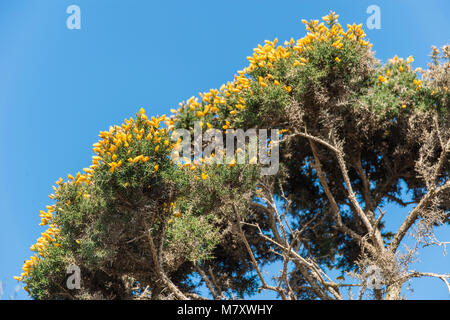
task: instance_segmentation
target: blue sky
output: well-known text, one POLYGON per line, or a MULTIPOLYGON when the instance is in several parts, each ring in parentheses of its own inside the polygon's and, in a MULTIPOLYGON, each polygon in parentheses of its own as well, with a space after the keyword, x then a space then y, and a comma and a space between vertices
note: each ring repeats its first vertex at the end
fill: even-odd
MULTIPOLYGON (((441 46, 450 42, 450 1, 382 1, 378 0, 304 1, 211 1, 77 0, 39 0, 0 0, 0 182, 0 279, 11 292, 16 283, 11 277, 19 274, 23 261, 31 255, 29 248, 44 230, 39 225, 39 210, 50 204, 51 187, 57 179, 79 171, 90 164, 92 144, 97 141, 98 133, 113 124, 120 124, 125 117, 133 116, 143 106, 149 114, 165 114, 180 102, 199 92, 218 87, 247 65, 246 58, 258 44, 276 37, 281 41, 302 37, 305 32, 300 20, 323 17, 331 9, 339 14, 341 23, 364 23, 369 16, 365 9, 373 3, 381 8, 381 29, 368 30, 364 25, 369 40, 373 43, 377 58, 384 61, 396 54, 402 57, 415 56, 414 67, 427 67, 431 45, 441 46), (73 3, 81 7, 81 30, 68 30, 66 26, 66 8, 73 3)), ((416 291, 406 296, 415 299, 446 299, 450 297, 443 284, 437 279, 414 280, 416 291)), ((449 272, 450 258, 442 256, 442 250, 425 249, 421 257, 424 262, 416 267, 421 271, 449 272)), ((394 208, 392 226, 398 225, 405 212, 394 208)), ((450 233, 448 227, 438 232, 442 239, 450 240, 450 233)), ((22 289, 16 298, 27 298, 22 289)))

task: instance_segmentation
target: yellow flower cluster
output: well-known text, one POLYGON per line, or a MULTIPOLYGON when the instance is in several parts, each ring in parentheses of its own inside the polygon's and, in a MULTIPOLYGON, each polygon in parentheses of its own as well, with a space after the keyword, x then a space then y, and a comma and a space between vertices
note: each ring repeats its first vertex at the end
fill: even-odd
MULTIPOLYGON (((411 65, 412 62, 414 62, 414 58, 410 55, 405 61, 403 58, 399 58, 396 54, 393 58, 388 60, 388 63, 392 65, 398 65, 398 69, 401 73, 405 71, 405 68, 410 71, 412 70, 411 65)), ((422 86, 422 80, 417 79, 413 79, 413 83, 416 87, 416 90, 420 90, 422 86)), ((391 77, 391 72, 389 68, 387 71, 387 77, 391 77)), ((384 78, 383 76, 379 76, 378 80, 381 82, 384 82, 382 78, 384 78)), ((423 70, 420 68, 418 68, 414 71, 419 72, 423 70)), ((402 108, 404 109, 407 107, 403 103, 402 108)), ((386 80, 388 79, 383 79, 386 80)))
POLYGON ((18 281, 20 281, 24 278, 27 277, 31 270, 33 266, 39 259, 37 255, 35 254, 34 256, 30 256, 30 259, 26 261, 25 262, 22 268, 23 270, 23 271, 19 278, 19 276, 14 276, 14 279, 18 281))
MULTIPOLYGON (((307 65, 310 59, 306 56, 306 52, 314 50, 317 43, 330 41, 330 45, 338 49, 342 49, 344 45, 344 39, 350 40, 355 44, 363 47, 370 46, 369 42, 365 41, 366 34, 362 29, 362 24, 347 25, 347 29, 345 32, 342 27, 337 21, 338 15, 331 11, 328 16, 323 17, 324 22, 319 23, 319 20, 301 21, 306 25, 307 35, 299 40, 295 40, 285 41, 284 45, 278 45, 278 40, 276 37, 273 41, 265 40, 264 45, 259 45, 253 51, 253 55, 246 58, 250 61, 249 66, 237 72, 233 81, 221 86, 220 90, 212 89, 208 93, 199 94, 201 100, 194 96, 187 100, 180 103, 180 108, 176 109, 171 109, 171 113, 178 114, 186 109, 191 111, 201 120, 208 115, 212 115, 211 120, 216 120, 220 118, 219 112, 224 109, 232 116, 238 115, 240 111, 246 108, 242 94, 245 93, 252 95, 253 93, 250 87, 253 80, 248 75, 257 69, 264 67, 269 69, 274 68, 277 62, 281 60, 285 61, 292 57, 294 67, 307 65), (234 100, 239 99, 237 103, 234 100)), ((290 86, 280 83, 282 79, 276 79, 269 73, 265 77, 261 76, 255 79, 261 88, 265 88, 271 83, 276 86, 282 86, 287 93, 293 91, 290 86)), ((224 120, 225 124, 221 127, 225 130, 230 128, 230 123, 224 120)), ((211 129, 211 122, 202 123, 211 129)), ((341 61, 340 57, 335 57, 336 63, 341 61)))
MULTIPOLYGON (((38 253, 32 256, 31 256, 29 260, 26 260, 22 268, 23 270, 22 275, 13 277, 15 280, 20 281, 27 277, 35 264, 39 261, 40 257, 44 257, 49 246, 53 245, 59 248, 60 244, 57 243, 55 237, 60 231, 55 224, 49 224, 50 228, 41 234, 41 237, 37 239, 37 243, 31 246, 30 250, 38 253)), ((48 219, 47 217, 42 219, 48 219)))
POLYGON ((156 146, 154 150, 156 154, 160 148, 160 145, 169 146, 170 143, 167 137, 169 130, 172 129, 174 124, 172 119, 165 116, 148 118, 145 113, 145 109, 141 108, 137 116, 136 122, 133 118, 123 120, 125 122, 120 126, 110 127, 109 131, 101 132, 99 136, 102 139, 93 145, 93 150, 96 154, 92 159, 92 165, 88 168, 83 170, 88 173, 87 180, 91 178, 93 170, 97 169, 101 164, 101 162, 107 163, 112 174, 117 168, 120 168, 125 161, 132 164, 149 161, 151 157, 142 154, 124 159, 118 159, 118 154, 121 149, 125 149, 127 154, 131 153, 135 144, 142 139, 153 142, 156 146), (165 128, 159 127, 162 121, 166 126, 165 128))
MULTIPOLYGON (((171 203, 166 202, 164 203, 163 204, 163 211, 167 213, 169 212, 173 212, 173 216, 176 218, 178 218, 182 216, 181 212, 180 210, 175 208, 175 206, 174 202, 169 202, 171 203)), ((174 221, 173 220, 171 217, 168 221, 169 225, 170 224, 174 221)))
POLYGON ((333 41, 332 46, 338 49, 342 49, 344 45, 342 41, 344 37, 358 43, 362 46, 369 46, 369 42, 363 40, 366 36, 365 32, 362 29, 362 24, 356 25, 357 24, 347 25, 347 30, 345 33, 342 27, 337 21, 338 15, 331 11, 329 15, 322 18, 327 24, 328 28, 323 22, 319 23, 319 20, 302 21, 306 26, 306 30, 309 31, 306 37, 303 38, 296 41, 296 45, 293 47, 297 54, 301 54, 306 50, 314 50, 314 42, 325 42, 331 40, 333 41))
POLYGON ((47 225, 50 220, 53 216, 53 214, 51 214, 55 211, 55 207, 54 205, 52 206, 46 206, 46 209, 49 211, 45 212, 44 210, 40 210, 40 214, 41 220, 40 226, 44 226, 47 225))
POLYGON ((414 79, 413 82, 416 86, 416 90, 419 90, 421 88, 422 84, 422 80, 414 79))
MULTIPOLYGON (((172 119, 165 116, 148 118, 143 107, 137 115, 136 121, 131 118, 125 120, 122 126, 109 127, 109 131, 100 132, 99 136, 101 139, 93 145, 93 150, 95 154, 92 158, 92 163, 90 167, 82 169, 85 173, 78 172, 75 176, 68 174, 68 182, 63 182, 63 178, 59 178, 56 182, 57 187, 53 186, 54 193, 48 196, 51 199, 57 199, 62 186, 66 184, 73 184, 82 188, 77 195, 89 196, 85 191, 84 187, 91 183, 93 175, 96 170, 100 168, 102 164, 107 164, 111 173, 121 167, 125 161, 133 165, 140 162, 146 162, 150 160, 150 156, 142 155, 119 159, 119 151, 123 148, 127 151, 120 154, 131 154, 135 144, 142 139, 153 142, 156 146, 153 152, 157 153, 162 146, 166 146, 171 147, 168 138, 168 133, 173 127, 174 123, 172 119), (162 128, 160 123, 164 123, 166 127, 162 128)), ((49 224, 49 227, 29 250, 38 252, 23 264, 23 273, 19 276, 13 278, 20 281, 27 277, 35 264, 39 261, 40 257, 44 257, 48 248, 52 245, 58 248, 61 244, 57 243, 55 238, 60 231, 55 224, 50 224, 53 217, 53 213, 57 210, 63 211, 62 207, 56 207, 56 205, 46 206, 47 211, 41 210, 40 213, 41 221, 40 226, 44 226, 49 224)), ((157 163, 154 167, 155 173, 160 168, 157 163)), ((71 204, 69 199, 65 204, 67 206, 71 204)))
MULTIPOLYGON (((369 46, 368 42, 363 40, 366 36, 361 25, 348 25, 346 33, 337 21, 338 16, 333 12, 323 18, 324 22, 320 24, 318 20, 302 21, 306 26, 307 34, 303 39, 286 41, 283 46, 278 44, 278 38, 272 41, 266 40, 263 46, 259 45, 254 50, 253 55, 247 58, 250 62, 249 66, 240 71, 234 76, 234 80, 223 85, 219 89, 212 89, 208 92, 199 93, 201 100, 193 96, 185 102, 180 102, 180 108, 170 110, 175 116, 148 117, 143 108, 136 115, 136 119, 126 119, 121 126, 111 126, 108 131, 104 131, 99 134, 100 140, 93 145, 94 154, 91 166, 83 169, 84 173, 79 172, 74 176, 68 174, 68 182, 64 183, 62 178, 55 182, 58 187, 53 186, 55 193, 48 196, 52 199, 57 199, 61 187, 67 183, 76 185, 80 188, 79 195, 89 196, 86 192, 86 186, 91 184, 95 171, 107 164, 111 174, 125 165, 134 165, 156 159, 155 155, 163 148, 176 148, 179 144, 171 144, 168 138, 178 115, 184 110, 188 110, 196 115, 207 128, 213 127, 210 122, 220 120, 220 114, 225 111, 231 116, 235 116, 247 108, 243 93, 253 95, 251 88, 254 79, 248 75, 258 68, 273 68, 278 61, 292 61, 294 67, 303 67, 309 63, 309 59, 306 55, 307 51, 314 50, 316 43, 330 41, 331 46, 338 49, 342 49, 344 45, 344 39, 350 40, 361 46, 369 46), (141 139, 154 143, 154 153, 147 155, 135 152, 136 145, 141 139), (161 123, 165 124, 165 128, 160 127, 161 123)), ((56 225, 50 224, 48 229, 31 249, 39 253, 25 262, 22 275, 14 279, 21 280, 27 277, 34 264, 39 260, 39 256, 44 256, 47 248, 51 245, 60 246, 54 240, 59 231, 56 225)), ((265 77, 258 77, 257 82, 262 89, 269 85, 280 86, 287 92, 291 92, 292 88, 269 73, 265 77)), ((210 163, 215 156, 214 153, 211 158, 205 159, 201 158, 192 160, 186 158, 179 166, 193 171, 202 165, 210 163)), ((54 211, 64 209, 54 206, 47 206, 47 212, 41 209, 41 226, 51 223, 54 211)), ((222 129, 227 130, 233 127, 229 120, 223 118, 222 129)), ((205 180, 209 178, 208 174, 202 171, 198 179, 205 180)), ((153 168, 156 173, 159 169, 159 164, 155 163, 153 168)), ((235 160, 227 165, 233 168, 236 164, 235 160)), ((335 62, 339 63, 341 59, 335 56, 335 62)), ((256 159, 251 159, 249 163, 256 163, 256 159)), ((173 203, 166 208, 173 208, 173 203)), ((70 200, 64 204, 70 205, 70 200)), ((123 186, 129 186, 128 182, 123 186)))
POLYGON ((387 80, 385 76, 381 75, 378 77, 378 81, 382 83, 386 82, 387 80))
POLYGON ((56 242, 54 237, 60 232, 56 225, 52 224, 48 226, 51 227, 45 231, 40 238, 37 239, 37 243, 31 246, 30 250, 38 252, 39 256, 43 256, 47 255, 45 249, 49 247, 51 243, 57 247, 61 246, 56 242))
POLYGON ((358 25, 348 25, 348 31, 344 32, 342 26, 336 21, 339 16, 332 12, 327 16, 322 18, 328 24, 328 28, 323 22, 319 24, 319 20, 302 21, 306 26, 308 32, 306 36, 296 41, 292 38, 284 43, 285 46, 276 46, 279 39, 275 39, 273 42, 266 40, 264 46, 259 45, 254 51, 253 56, 247 58, 250 62, 250 66, 244 69, 246 73, 251 72, 260 67, 267 67, 272 68, 278 60, 289 58, 293 54, 299 57, 294 62, 294 66, 305 66, 309 61, 305 58, 300 56, 306 51, 313 50, 315 42, 324 42, 333 39, 332 46, 339 49, 343 47, 342 39, 345 37, 350 40, 356 41, 363 46, 368 46, 369 42, 362 40, 367 36, 362 29, 362 24, 358 25), (289 49, 292 48, 294 52, 289 49))
MULTIPOLYGON (((57 247, 61 245, 55 242, 55 237, 60 231, 55 224, 50 224, 48 229, 43 233, 42 233, 40 238, 37 239, 37 243, 31 246, 29 250, 38 252, 28 260, 25 261, 23 267, 23 271, 20 277, 15 275, 14 279, 20 281, 28 276, 33 266, 39 261, 39 257, 42 257, 46 255, 46 251, 49 246, 53 245, 57 247)), ((56 205, 49 205, 45 207, 48 211, 40 210, 41 223, 38 225, 43 226, 48 225, 53 217, 53 213, 56 209, 56 205)), ((63 181, 60 179, 55 183, 59 184, 63 181)), ((55 191, 57 189, 54 187, 55 191)))
MULTIPOLYGON (((199 102, 198 98, 193 96, 185 102, 184 101, 179 104, 180 108, 176 110, 171 108, 171 112, 176 114, 186 108, 195 113, 198 118, 201 119, 208 115, 210 115, 216 119, 220 117, 218 113, 222 109, 228 108, 231 114, 235 114, 239 110, 245 109, 242 99, 242 104, 238 104, 234 106, 227 105, 226 97, 228 97, 234 92, 241 92, 241 90, 249 88, 250 84, 249 79, 244 77, 241 75, 233 82, 229 82, 221 87, 220 90, 212 89, 208 92, 200 93, 201 101, 199 102)), ((205 125, 209 128, 213 127, 208 121, 205 125)))
POLYGON ((278 39, 274 39, 274 41, 265 40, 265 46, 258 45, 254 50, 253 56, 246 58, 250 61, 250 65, 243 71, 247 73, 253 71, 257 68, 266 66, 272 68, 277 60, 289 58, 291 54, 287 47, 279 46, 277 48, 278 39))

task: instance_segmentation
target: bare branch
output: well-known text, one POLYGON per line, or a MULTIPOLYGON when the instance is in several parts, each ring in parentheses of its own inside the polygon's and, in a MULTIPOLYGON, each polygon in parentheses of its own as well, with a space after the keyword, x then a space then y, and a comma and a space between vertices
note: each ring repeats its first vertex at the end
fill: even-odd
MULTIPOLYGON (((361 243, 363 242, 363 238, 355 232, 343 224, 342 219, 340 215, 340 211, 335 199, 331 192, 326 178, 321 167, 321 163, 319 158, 318 153, 312 138, 308 138, 310 143, 314 158, 315 162, 314 167, 317 172, 321 186, 322 186, 327 197, 330 202, 332 211, 336 219, 337 226, 340 230, 354 239, 359 241, 361 243)), ((326 146, 329 144, 325 144, 326 146)))
POLYGON ((430 277, 438 278, 444 282, 450 294, 450 285, 448 281, 446 280, 450 278, 450 274, 440 274, 425 272, 409 271, 411 272, 408 276, 408 278, 430 277))
POLYGON ((437 196, 442 192, 450 188, 450 181, 447 181, 445 184, 435 189, 430 190, 421 200, 417 206, 409 213, 407 217, 402 224, 395 235, 394 238, 389 247, 389 250, 394 253, 397 249, 400 243, 410 228, 416 221, 420 213, 433 199, 433 198, 437 196))
POLYGON ((195 267, 196 270, 200 275, 204 281, 206 285, 211 293, 214 299, 217 300, 220 298, 216 292, 212 283, 203 270, 202 268, 197 265, 195 267))
POLYGON ((278 292, 284 301, 285 299, 286 301, 286 297, 283 291, 279 288, 267 285, 267 284, 259 268, 259 266, 256 260, 249 244, 243 232, 239 215, 235 206, 233 205, 237 227, 242 241, 244 244, 251 259, 253 267, 254 267, 257 273, 262 285, 262 289, 266 289, 278 292))
POLYGON ((156 273, 159 274, 163 282, 176 297, 181 300, 188 300, 187 296, 183 294, 167 276, 162 269, 160 262, 151 234, 151 230, 150 228, 149 230, 144 220, 144 224, 147 231, 147 237, 149 244, 150 249, 154 263, 156 273))

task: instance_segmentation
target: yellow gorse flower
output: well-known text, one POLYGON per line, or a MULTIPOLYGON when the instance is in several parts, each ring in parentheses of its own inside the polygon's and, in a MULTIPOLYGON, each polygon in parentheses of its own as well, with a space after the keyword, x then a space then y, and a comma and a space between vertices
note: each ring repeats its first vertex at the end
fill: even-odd
MULTIPOLYGON (((106 167, 110 173, 114 173, 116 170, 120 169, 127 160, 123 155, 128 154, 132 151, 134 146, 145 136, 147 142, 153 144, 155 152, 162 149, 167 150, 171 148, 170 141, 167 137, 171 126, 173 127, 173 120, 164 115, 155 117, 148 118, 145 113, 145 109, 142 107, 136 115, 136 119, 130 118, 125 120, 121 126, 111 126, 108 131, 102 131, 99 135, 100 140, 93 144, 93 151, 92 164, 87 168, 83 169, 84 173, 78 172, 76 175, 68 174, 68 181, 64 183, 62 178, 58 179, 53 187, 54 193, 49 196, 52 199, 58 201, 61 189, 69 185, 76 187, 78 190, 76 198, 82 197, 86 199, 90 197, 86 192, 85 186, 91 183, 92 178, 96 171, 106 167), (166 126, 165 128, 159 126, 163 121, 166 126)), ((27 278, 35 265, 39 262, 39 260, 47 255, 48 250, 51 246, 58 248, 62 246, 57 241, 60 230, 53 222, 55 213, 62 212, 68 206, 73 205, 69 199, 62 202, 58 202, 54 205, 50 205, 46 206, 46 210, 40 210, 40 215, 41 219, 40 226, 44 226, 48 225, 48 229, 38 238, 36 243, 31 246, 30 250, 37 253, 26 261, 23 266, 23 273, 19 276, 15 276, 14 279, 21 281, 27 278)), ((133 165, 139 163, 144 163, 150 160, 150 155, 138 154, 128 159, 133 165)), ((154 165, 155 172, 158 171, 159 165, 154 165)), ((77 239, 76 243, 81 243, 77 239)), ((126 182, 125 186, 130 185, 126 182)))
MULTIPOLYGON (((242 98, 244 94, 254 95, 251 86, 255 82, 262 91, 271 86, 282 86, 287 93, 291 92, 292 88, 284 83, 269 71, 279 63, 292 63, 294 67, 304 68, 309 62, 309 52, 314 51, 318 43, 326 43, 337 50, 343 49, 345 45, 356 47, 370 47, 369 42, 364 40, 366 36, 361 24, 347 25, 347 31, 338 23, 338 15, 330 10, 330 13, 322 18, 324 22, 317 20, 302 20, 307 30, 307 35, 301 39, 285 41, 283 45, 279 45, 277 37, 272 41, 266 40, 255 48, 252 55, 248 57, 249 65, 234 76, 234 81, 221 85, 219 89, 212 89, 208 92, 199 93, 199 97, 192 96, 188 100, 180 102, 180 109, 170 111, 175 114, 173 120, 175 124, 184 110, 191 111, 198 118, 206 120, 208 129, 211 125, 222 126, 223 131, 231 128, 231 123, 224 123, 220 121, 221 111, 227 110, 231 117, 239 115, 238 110, 245 110, 245 101, 231 102, 226 99, 233 98, 242 98), (265 76, 261 75, 255 78, 249 74, 259 68, 266 68, 267 72, 265 76)), ((341 58, 336 57, 334 62, 340 62, 341 58)))
MULTIPOLYGON (((344 46, 363 47, 370 45, 364 40, 366 36, 361 25, 347 25, 347 31, 338 23, 338 15, 331 11, 327 16, 322 17, 324 22, 317 20, 303 21, 307 31, 306 37, 296 40, 292 38, 280 45, 276 37, 273 41, 267 40, 253 50, 253 54, 248 57, 249 65, 235 75, 233 80, 221 85, 219 89, 213 89, 199 94, 200 98, 194 96, 180 103, 178 109, 171 109, 172 117, 164 116, 148 117, 144 108, 139 109, 135 119, 131 117, 119 126, 110 126, 108 130, 99 132, 99 141, 93 144, 93 155, 91 165, 75 176, 68 174, 68 182, 64 183, 62 178, 56 181, 57 186, 49 197, 57 202, 61 189, 69 185, 78 188, 77 198, 90 198, 86 191, 86 186, 92 183, 93 177, 99 169, 114 174, 126 167, 148 168, 139 164, 155 160, 156 152, 161 157, 169 150, 177 145, 170 142, 168 137, 183 112, 187 111, 200 118, 207 128, 217 126, 229 131, 233 126, 233 117, 239 116, 240 112, 247 109, 246 96, 253 95, 254 85, 259 91, 275 87, 283 89, 286 94, 292 92, 292 87, 283 79, 278 78, 274 72, 266 72, 264 76, 253 77, 249 74, 259 68, 264 68, 269 71, 276 67, 278 63, 288 63, 300 69, 308 67, 310 54, 320 45, 329 45, 335 52, 335 62, 342 61, 337 55, 344 46), (144 154, 141 147, 144 143, 148 147, 149 154, 144 154), (222 114, 230 115, 229 119, 220 118, 222 114)), ((51 246, 59 247, 58 239, 59 229, 53 222, 54 215, 77 202, 65 199, 63 203, 58 203, 53 206, 48 206, 46 211, 41 210, 41 224, 50 226, 31 248, 36 254, 26 261, 23 268, 24 272, 15 280, 22 280, 27 277, 35 264, 46 255, 46 250, 51 246)), ((205 159, 187 160, 180 167, 186 170, 196 170, 204 164, 211 162, 215 155, 205 159)), ((156 161, 147 167, 154 169, 154 174, 158 174, 160 166, 156 161)), ((206 172, 202 172, 200 177, 203 181, 209 178, 206 172)), ((237 164, 234 158, 228 167, 233 167, 237 164)), ((257 164, 257 159, 253 158, 249 162, 257 164)), ((387 79, 380 75, 380 83, 387 79)), ((122 185, 126 187, 131 185, 127 182, 122 185)), ((412 56, 407 62, 412 62, 412 56)))

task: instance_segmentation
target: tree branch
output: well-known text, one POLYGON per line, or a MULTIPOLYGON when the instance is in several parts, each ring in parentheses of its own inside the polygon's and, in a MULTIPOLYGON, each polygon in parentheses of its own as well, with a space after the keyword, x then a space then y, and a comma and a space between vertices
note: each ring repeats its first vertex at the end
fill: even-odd
POLYGON ((437 188, 431 190, 424 196, 416 207, 409 213, 407 217, 402 224, 395 235, 394 238, 389 247, 389 250, 393 253, 395 253, 400 243, 410 228, 416 221, 420 213, 432 200, 435 197, 445 190, 450 188, 450 180, 443 185, 437 188))

